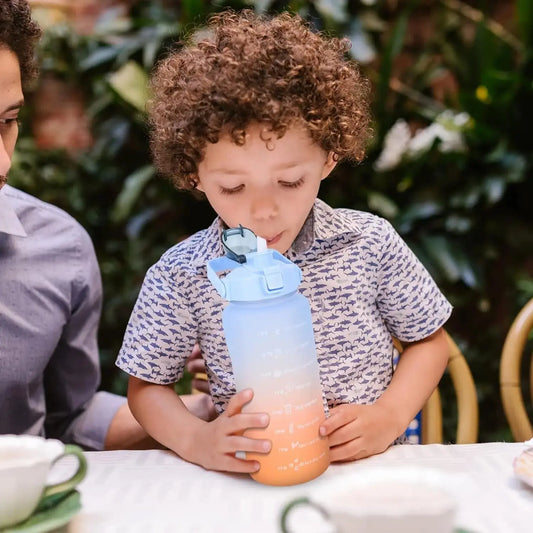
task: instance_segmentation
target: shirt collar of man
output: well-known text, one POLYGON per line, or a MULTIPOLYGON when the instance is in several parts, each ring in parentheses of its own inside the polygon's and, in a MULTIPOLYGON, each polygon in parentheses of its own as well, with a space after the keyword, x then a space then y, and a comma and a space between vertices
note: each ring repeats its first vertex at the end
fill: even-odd
POLYGON ((10 189, 10 185, 4 185, 0 191, 0 233, 5 233, 14 236, 26 237, 27 235, 17 214, 11 202, 9 193, 10 189))

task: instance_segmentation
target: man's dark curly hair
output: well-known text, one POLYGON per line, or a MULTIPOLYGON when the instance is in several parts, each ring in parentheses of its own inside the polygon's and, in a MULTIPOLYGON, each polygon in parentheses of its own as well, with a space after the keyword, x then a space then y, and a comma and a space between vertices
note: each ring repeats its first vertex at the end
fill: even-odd
POLYGON ((35 59, 35 45, 41 35, 41 31, 38 25, 32 20, 30 6, 26 0, 0 0, 0 49, 9 49, 17 56, 20 66, 22 83, 25 87, 36 78, 38 71, 35 59))
POLYGON ((286 13, 273 17, 259 16, 248 10, 238 12, 228 11, 211 17, 207 28, 198 32, 181 48, 174 51, 159 63, 152 78, 152 97, 149 103, 149 118, 151 129, 151 145, 155 163, 160 173, 168 177, 176 187, 191 190, 198 184, 197 166, 202 160, 207 142, 216 143, 222 134, 228 133, 237 145, 244 145, 246 128, 252 123, 266 124, 280 138, 294 123, 303 124, 315 142, 327 152, 332 152, 337 160, 345 159, 359 161, 363 158, 370 131, 369 97, 370 87, 354 62, 345 58, 350 46, 348 39, 328 38, 311 30, 300 17, 286 13))

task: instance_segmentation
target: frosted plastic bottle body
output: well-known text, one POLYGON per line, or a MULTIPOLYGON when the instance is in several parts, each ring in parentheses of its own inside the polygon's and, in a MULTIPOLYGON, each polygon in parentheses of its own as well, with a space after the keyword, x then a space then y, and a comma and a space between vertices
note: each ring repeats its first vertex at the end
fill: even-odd
POLYGON ((223 324, 237 389, 252 388, 254 392, 254 399, 243 408, 244 412, 267 412, 270 416, 269 427, 262 429, 250 429, 245 433, 248 437, 272 440, 272 448, 269 454, 246 454, 248 459, 258 460, 261 465, 260 470, 251 476, 257 481, 271 485, 290 485, 308 481, 320 475, 329 466, 329 449, 328 440, 319 436, 319 425, 325 418, 314 336, 309 305, 305 297, 296 291, 289 294, 265 300, 248 302, 231 301, 223 312, 223 324))

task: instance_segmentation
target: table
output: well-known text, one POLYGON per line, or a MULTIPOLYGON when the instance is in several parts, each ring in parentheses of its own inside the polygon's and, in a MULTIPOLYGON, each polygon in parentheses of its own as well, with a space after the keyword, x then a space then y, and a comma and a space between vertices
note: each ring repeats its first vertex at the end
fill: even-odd
MULTIPOLYGON (((314 487, 342 476, 374 468, 406 466, 427 467, 445 472, 450 480, 450 490, 458 499, 457 525, 481 533, 530 533, 533 529, 533 489, 515 478, 512 468, 513 459, 527 447, 521 443, 483 443, 470 445, 402 445, 392 447, 383 454, 352 463, 332 465, 317 479, 305 484, 288 487, 273 487, 261 485, 245 475, 210 472, 180 459, 170 452, 158 450, 132 451, 88 452, 89 472, 79 488, 82 499, 82 509, 62 531, 70 533, 153 533, 197 532, 238 533, 242 532, 263 533, 279 532, 278 519, 280 510, 287 501, 297 496, 312 495, 314 487)), ((69 467, 60 463, 57 470, 69 467)))

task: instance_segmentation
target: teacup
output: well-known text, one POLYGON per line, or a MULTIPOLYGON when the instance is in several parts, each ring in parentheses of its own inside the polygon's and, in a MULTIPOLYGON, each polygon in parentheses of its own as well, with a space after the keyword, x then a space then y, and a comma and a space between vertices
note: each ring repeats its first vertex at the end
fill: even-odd
POLYGON ((393 468, 389 470, 373 469, 366 472, 353 473, 343 479, 334 479, 322 484, 313 494, 300 497, 289 502, 284 508, 281 515, 281 528, 284 533, 297 533, 304 530, 308 532, 308 527, 299 528, 299 523, 294 521, 298 515, 293 512, 296 507, 310 506, 320 513, 332 526, 335 533, 350 533, 354 531, 363 531, 367 533, 425 533, 450 533, 454 531, 455 501, 446 490, 439 472, 408 468, 393 468))
POLYGON ((35 510, 42 499, 48 496, 72 489, 85 477, 87 469, 87 462, 80 447, 73 445, 65 445, 58 440, 26 435, 0 435, 0 529, 14 525, 27 519, 35 510), (59 483, 47 484, 48 475, 53 465, 62 458, 69 455, 76 456, 78 463, 76 471, 67 479, 59 483))

